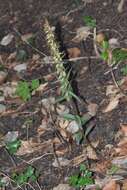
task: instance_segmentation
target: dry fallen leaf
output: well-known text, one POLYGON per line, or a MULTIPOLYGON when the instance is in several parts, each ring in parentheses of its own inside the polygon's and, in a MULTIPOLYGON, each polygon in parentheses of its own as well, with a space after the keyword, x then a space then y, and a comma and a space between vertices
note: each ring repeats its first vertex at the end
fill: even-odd
POLYGON ((119 94, 117 95, 116 96, 111 98, 109 103, 107 107, 103 110, 103 113, 106 113, 111 111, 117 107, 119 103, 120 98, 124 95, 119 94))
POLYGON ((27 41, 29 38, 33 37, 33 34, 32 33, 28 33, 21 36, 21 37, 23 41, 27 41))
POLYGON ((98 160, 98 159, 97 155, 95 151, 91 146, 87 146, 86 151, 87 157, 90 159, 94 160, 98 160))
POLYGON ((70 58, 76 58, 80 56, 81 52, 79 48, 75 47, 71 48, 68 48, 67 50, 69 59, 70 58))
POLYGON ((117 8, 118 12, 121 13, 123 12, 123 8, 124 6, 125 0, 120 0, 120 1, 117 8))
POLYGON ((98 105, 95 103, 90 103, 88 106, 88 111, 90 115, 95 116, 97 112, 98 108, 98 105))
POLYGON ((123 181, 123 183, 122 190, 127 190, 127 179, 123 181))
POLYGON ((80 165, 83 161, 87 160, 87 156, 86 153, 87 152, 83 153, 82 154, 78 156, 73 158, 70 162, 71 166, 76 166, 80 165))
POLYGON ((0 43, 1 45, 5 46, 9 45, 12 41, 14 37, 14 35, 10 33, 11 34, 7 34, 9 35, 4 36, 0 43))
POLYGON ((52 164, 54 167, 59 167, 59 163, 60 165, 61 166, 65 166, 69 165, 70 162, 71 161, 62 157, 59 157, 58 160, 56 158, 52 164))
POLYGON ((3 71, 0 71, 0 84, 3 84, 5 81, 7 77, 7 73, 3 71))
POLYGON ((21 142, 21 146, 18 150, 16 154, 16 155, 20 155, 21 157, 21 155, 30 154, 36 151, 40 151, 39 150, 44 148, 50 145, 51 144, 51 140, 49 140, 43 143, 37 143, 33 142, 30 140, 28 141, 23 141, 21 142))
POLYGON ((114 180, 110 180, 109 183, 107 183, 103 189, 104 190, 117 190, 117 185, 115 181, 114 180))
POLYGON ((121 131, 126 138, 127 136, 127 124, 121 124, 121 131))
POLYGON ((112 97, 116 95, 120 90, 114 85, 108 85, 106 89, 106 96, 108 96, 112 97))
POLYGON ((67 184, 59 184, 59 185, 53 188, 53 190, 74 190, 67 184))
POLYGON ((100 161, 102 162, 96 164, 95 168, 93 170, 97 172, 104 173, 106 173, 107 169, 111 164, 110 161, 104 160, 100 161))
POLYGON ((76 36, 71 40, 78 43, 83 40, 87 40, 86 39, 90 34, 90 28, 86 26, 82 27, 81 27, 77 29, 76 34, 76 36))
POLYGON ((123 156, 127 154, 127 138, 126 137, 122 139, 119 143, 117 148, 115 148, 116 153, 120 155, 121 156, 123 156))
POLYGON ((101 43, 104 41, 105 37, 106 36, 102 33, 98 33, 100 34, 97 34, 96 38, 96 42, 100 44, 101 43))

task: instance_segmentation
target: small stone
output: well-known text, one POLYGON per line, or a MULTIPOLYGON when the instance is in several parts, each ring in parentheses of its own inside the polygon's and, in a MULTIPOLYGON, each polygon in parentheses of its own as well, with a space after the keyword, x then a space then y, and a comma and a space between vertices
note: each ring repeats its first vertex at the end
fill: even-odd
POLYGON ((4 140, 6 143, 12 142, 16 140, 17 140, 19 134, 18 131, 10 131, 5 135, 4 140))
POLYGON ((16 65, 14 68, 15 71, 19 72, 23 71, 27 69, 27 67, 26 63, 24 63, 22 64, 16 65))
POLYGON ((1 45, 5 46, 9 45, 14 37, 15 36, 11 34, 7 34, 9 35, 4 36, 0 43, 1 45))
POLYGON ((67 131, 73 134, 74 134, 79 131, 79 126, 77 122, 75 121, 71 121, 68 126, 67 129, 67 131))
POLYGON ((120 45, 117 38, 113 38, 109 39, 109 44, 112 49, 117 48, 120 46, 120 45))

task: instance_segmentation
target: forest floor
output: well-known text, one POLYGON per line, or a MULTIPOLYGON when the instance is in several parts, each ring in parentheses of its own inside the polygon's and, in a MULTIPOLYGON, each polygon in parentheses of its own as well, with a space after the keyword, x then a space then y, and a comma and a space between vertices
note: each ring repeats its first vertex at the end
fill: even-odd
POLYGON ((69 190, 80 189, 95 190, 99 189, 106 190, 127 190, 127 116, 127 46, 127 2, 118 0, 46 0, 14 0, 10 1, 6 0, 0 0, 0 155, 0 189, 15 189, 69 190), (56 72, 52 55, 46 40, 46 34, 44 31, 45 19, 47 19, 54 33, 56 40, 60 45, 60 51, 64 54, 63 63, 65 63, 65 68, 71 68, 72 74, 71 82, 74 92, 81 101, 75 100, 58 102, 54 101, 60 96, 60 83, 56 72), (113 65, 109 63, 113 55, 113 49, 118 50, 116 54, 118 61, 113 65), (81 118, 85 118, 85 124, 81 122, 81 118))

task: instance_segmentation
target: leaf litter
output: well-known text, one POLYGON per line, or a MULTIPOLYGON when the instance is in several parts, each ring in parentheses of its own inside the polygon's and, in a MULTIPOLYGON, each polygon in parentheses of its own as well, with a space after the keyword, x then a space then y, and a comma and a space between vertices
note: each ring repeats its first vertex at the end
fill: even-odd
MULTIPOLYGON (((81 86, 81 91, 85 88, 85 97, 89 99, 85 102, 81 103, 78 116, 74 111, 73 106, 70 106, 70 103, 56 103, 53 93, 50 95, 46 92, 51 90, 54 94, 60 89, 54 90, 53 84, 55 84, 54 78, 54 74, 51 73, 50 67, 52 67, 53 59, 51 55, 42 57, 34 52, 33 54, 29 56, 29 49, 23 47, 27 41, 36 36, 31 32, 25 33, 20 37, 24 43, 18 44, 18 51, 11 53, 7 58, 7 62, 4 63, 5 69, 0 71, 0 105, 1 113, 5 112, 9 118, 9 112, 11 116, 9 130, 7 124, 5 115, 2 113, 2 120, 0 122, 1 128, 6 128, 6 133, 8 131, 4 137, 5 141, 12 142, 20 138, 20 146, 15 155, 16 156, 21 157, 29 163, 28 158, 34 156, 33 163, 46 156, 46 160, 48 161, 47 154, 53 154, 54 159, 50 160, 50 165, 55 168, 56 172, 59 167, 58 160, 64 171, 68 166, 68 171, 72 166, 75 169, 79 167, 81 163, 89 163, 90 168, 95 168, 95 185, 84 187, 84 189, 95 190, 97 185, 104 190, 119 190, 120 188, 119 181, 124 179, 123 174, 126 171, 122 171, 117 177, 113 174, 109 177, 107 173, 110 164, 117 164, 120 166, 125 167, 127 162, 126 153, 127 143, 126 124, 121 125, 121 129, 117 144, 106 144, 104 149, 105 140, 106 138, 104 133, 102 137, 104 141, 99 138, 95 141, 97 129, 101 131, 105 127, 105 123, 101 123, 101 127, 102 128, 98 128, 100 124, 96 121, 101 120, 101 117, 106 117, 105 114, 101 115, 100 106, 100 99, 99 94, 91 96, 89 93, 91 88, 93 94, 96 87, 89 84, 89 79, 88 75, 89 71, 89 65, 87 68, 87 72, 82 73, 86 79, 87 87, 81 86), (24 103, 20 99, 15 93, 18 82, 23 81, 30 83, 35 78, 39 79, 41 82, 37 88, 32 91, 30 99, 24 103), (28 119, 32 116, 33 122, 29 127, 22 124, 24 120, 28 119), (93 141, 89 143, 89 134, 95 131, 93 141), (67 120, 62 117, 65 114, 71 115, 71 120, 67 120), (105 178, 103 179, 97 174, 97 169, 105 178), (80 140, 84 135, 83 144, 80 144, 80 140), (42 69, 48 67, 48 74, 42 69), (107 151, 107 155, 103 157, 103 154, 107 151), (87 116, 85 121, 83 115, 87 116), (16 75, 14 80, 12 76, 16 75), (38 111, 36 112, 36 107, 38 107, 38 111), (121 137, 124 132, 123 139, 121 137), (78 143, 74 140, 78 139, 78 143), (100 161, 100 165, 96 164, 100 161), (109 147, 109 153, 107 150, 109 147), (19 109, 21 105, 21 110, 19 109)), ((80 43, 86 43, 86 40, 89 40, 92 33, 91 27, 82 25, 81 25, 75 29, 76 35, 74 38, 70 37, 70 42, 67 43, 73 43, 72 47, 67 48, 68 54, 68 58, 79 58, 85 54, 85 59, 90 58, 90 54, 87 58, 87 51, 82 54, 84 50, 80 47, 80 43)), ((121 100, 123 96, 118 88, 113 84, 107 85, 105 94, 108 105, 101 111, 104 113, 118 112, 116 108, 120 109, 118 105, 121 105, 121 100)), ((14 35, 8 34, 1 41, 1 46, 9 46, 15 37, 14 35)), ((109 44, 112 49, 117 48, 120 46, 118 38, 112 35, 109 39, 109 44)), ((72 189, 67 183, 57 185, 53 183, 53 189, 66 189, 70 190, 72 189)), ((96 41, 99 45, 106 37, 102 32, 96 35, 96 41)), ((73 18, 70 14, 70 18, 66 17, 64 24, 66 24, 63 28, 73 23, 73 18)), ((83 71, 80 62, 75 63, 71 65, 78 70, 83 71)), ((122 89, 126 90, 126 78, 121 85, 122 89)), ((123 182, 123 189, 126 189, 127 184, 125 179, 123 182)), ((89 4, 94 2, 92 1, 83 1, 84 4, 89 4)), ((44 179, 45 177, 45 173, 49 171, 43 165, 44 169, 44 179)), ((39 163, 40 169, 43 162, 43 158, 39 163)), ((87 61, 82 63, 83 64, 87 64, 87 61)), ((17 146, 16 142, 13 146, 17 146)), ((85 86, 85 80, 83 80, 84 84, 85 86)))

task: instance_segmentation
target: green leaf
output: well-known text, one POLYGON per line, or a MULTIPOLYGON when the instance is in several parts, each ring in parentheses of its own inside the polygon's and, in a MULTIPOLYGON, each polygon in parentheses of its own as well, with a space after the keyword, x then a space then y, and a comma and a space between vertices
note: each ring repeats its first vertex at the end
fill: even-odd
POLYGON ((74 175, 70 177, 69 178, 69 184, 74 187, 76 187, 78 180, 78 175, 74 175))
POLYGON ((87 176, 83 177, 85 176, 81 176, 78 181, 78 185, 79 187, 83 187, 87 185, 90 185, 94 183, 92 178, 86 177, 87 176))
POLYGON ((32 79, 31 85, 31 89, 34 90, 38 88, 39 86, 39 80, 38 79, 34 79, 33 81, 32 79))
POLYGON ((74 134, 74 139, 75 139, 77 144, 79 145, 83 139, 84 135, 83 136, 83 131, 78 131, 78 132, 74 134))
POLYGON ((79 97, 71 91, 69 91, 70 97, 72 97, 76 99, 77 101, 81 103, 81 101, 79 97))
POLYGON ((23 172, 19 174, 15 173, 12 175, 12 179, 14 180, 16 184, 21 185, 22 185, 29 182, 29 180, 34 181, 36 181, 38 176, 40 175, 34 170, 36 169, 31 166, 28 166, 26 170, 23 172))
POLYGON ((113 62, 117 64, 117 63, 127 60, 127 51, 125 50, 119 49, 121 48, 117 48, 113 50, 112 53, 113 58, 113 62))
POLYGON ((33 36, 27 39, 27 41, 31 46, 35 46, 35 42, 36 36, 34 34, 33 36))
POLYGON ((37 181, 37 176, 36 175, 32 175, 30 178, 31 181, 33 182, 37 181))
POLYGON ((108 51, 105 51, 101 53, 101 58, 105 61, 107 61, 109 57, 108 51))
POLYGON ((89 16, 84 16, 83 19, 87 27, 88 26, 94 28, 96 27, 96 21, 93 17, 89 16))
POLYGON ((27 177, 22 173, 18 176, 17 177, 15 180, 15 182, 19 185, 21 185, 27 182, 27 177))
POLYGON ((71 121, 75 120, 75 115, 71 114, 63 114, 62 117, 66 120, 71 121))
POLYGON ((17 53, 16 57, 18 61, 25 62, 27 60, 28 56, 25 50, 18 50, 17 53))
POLYGON ((18 85, 16 90, 16 94, 20 97, 25 101, 29 100, 31 97, 29 85, 28 83, 24 81, 20 81, 18 85))
POLYGON ((121 67, 121 71, 123 75, 127 75, 127 65, 125 65, 122 69, 121 67))
POLYGON ((102 45, 103 50, 105 51, 105 50, 109 49, 109 42, 105 40, 103 40, 102 45))
POLYGON ((29 178, 30 177, 34 174, 35 169, 31 166, 29 166, 25 172, 24 174, 29 178))
POLYGON ((83 172, 86 170, 86 166, 83 164, 81 164, 80 167, 80 171, 83 172))
POLYGON ((7 184, 7 182, 3 179, 5 178, 0 178, 0 187, 2 188, 3 187, 4 188, 7 184))
POLYGON ((15 154, 20 147, 21 145, 21 140, 17 140, 13 141, 9 143, 6 144, 6 147, 10 154, 15 154))

